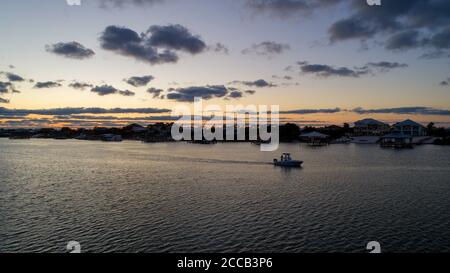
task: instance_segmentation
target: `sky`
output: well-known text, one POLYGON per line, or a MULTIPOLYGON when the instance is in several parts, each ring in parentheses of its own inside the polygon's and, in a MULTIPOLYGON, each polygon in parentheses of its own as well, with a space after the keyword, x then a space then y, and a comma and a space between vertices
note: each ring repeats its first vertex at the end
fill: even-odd
POLYGON ((0 18, 0 127, 97 126, 121 126, 131 122, 148 123, 167 120, 172 108, 181 104, 192 105, 193 96, 201 96, 207 104, 228 105, 280 105, 282 120, 307 125, 341 124, 369 117, 392 123, 409 118, 425 124, 432 121, 441 126, 450 127, 450 0, 382 0, 382 6, 370 6, 363 0, 80 0, 81 5, 68 5, 67 0, 6 0, 1 3, 0 18))

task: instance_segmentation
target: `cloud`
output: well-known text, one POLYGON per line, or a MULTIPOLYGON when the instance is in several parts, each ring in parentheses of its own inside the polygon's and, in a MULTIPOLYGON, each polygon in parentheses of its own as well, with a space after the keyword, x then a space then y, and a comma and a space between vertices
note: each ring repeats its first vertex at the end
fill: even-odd
POLYGON ((328 65, 318 64, 310 64, 307 62, 299 62, 301 72, 305 74, 313 74, 317 76, 326 78, 331 77, 354 77, 356 78, 369 73, 368 67, 358 68, 354 68, 354 69, 346 67, 336 67, 328 65))
POLYGON ((153 96, 153 98, 157 98, 161 96, 161 95, 164 91, 164 90, 156 88, 150 87, 152 88, 147 89, 147 93, 152 94, 153 96))
POLYGON ((369 67, 371 67, 376 69, 380 71, 381 72, 387 72, 393 69, 402 68, 407 68, 408 66, 408 65, 403 63, 391 62, 384 61, 380 62, 371 62, 366 65, 369 67))
POLYGON ((450 110, 443 109, 439 109, 428 107, 401 107, 397 108, 393 108, 375 109, 354 108, 352 111, 359 114, 398 114, 421 115, 441 115, 450 116, 450 110))
POLYGON ((154 79, 154 77, 150 75, 146 75, 148 76, 137 76, 126 79, 124 81, 131 85, 135 87, 140 87, 145 86, 154 79))
POLYGON ((88 88, 92 88, 93 86, 92 84, 81 82, 74 82, 70 84, 69 83, 69 87, 80 90, 84 90, 88 88))
POLYGON ((236 90, 235 91, 231 91, 228 95, 227 98, 230 99, 235 99, 242 98, 244 95, 242 91, 236 90))
POLYGON ((107 7, 116 7, 120 8, 131 5, 140 6, 138 7, 145 6, 150 6, 157 3, 161 3, 165 1, 166 0, 99 0, 102 7, 106 8, 107 7))
POLYGON ((140 35, 134 31, 124 27, 112 26, 108 26, 101 35, 100 39, 101 45, 103 49, 112 51, 124 56, 132 57, 138 60, 153 64, 176 63, 179 58, 176 52, 180 51, 189 53, 193 55, 206 51, 207 47, 204 41, 198 36, 192 34, 186 27, 178 25, 170 25, 162 26, 154 25, 149 28, 148 31, 140 35))
POLYGON ((390 50, 402 50, 423 47, 428 47, 440 49, 450 49, 450 18, 448 15, 450 11, 450 1, 442 0, 409 0, 383 1, 382 6, 374 8, 368 5, 364 1, 350 0, 351 5, 352 15, 335 22, 329 29, 330 38, 333 42, 354 39, 362 40, 377 37, 388 37, 384 47, 390 50))
POLYGON ((44 82, 37 82, 34 86, 34 88, 38 89, 51 88, 61 87, 62 85, 60 83, 52 81, 48 81, 44 82))
POLYGON ((76 59, 80 59, 78 60, 89 58, 95 55, 94 51, 88 48, 77 42, 73 41, 74 42, 62 42, 51 45, 47 45, 46 47, 46 51, 58 55, 69 58, 76 59))
POLYGON ((135 94, 134 92, 127 90, 122 91, 122 90, 117 89, 114 87, 110 85, 103 85, 101 86, 96 86, 91 89, 91 92, 97 93, 98 95, 103 96, 114 94, 118 94, 124 96, 134 96, 135 94))
POLYGON ((197 54, 203 52, 207 47, 205 43, 200 36, 194 35, 186 28, 178 24, 174 25, 170 25, 162 26, 155 25, 150 27, 145 36, 148 37, 148 41, 150 45, 159 48, 166 48, 172 50, 178 50, 187 52, 193 54, 197 54))
POLYGON ((221 43, 216 43, 215 45, 209 46, 208 45, 208 50, 213 51, 217 53, 220 53, 229 54, 230 51, 228 47, 225 45, 221 43))
POLYGON ((450 85, 450 77, 445 80, 441 82, 440 83, 439 85, 443 87, 446 87, 450 85))
POLYGON ((26 80, 22 77, 16 74, 8 72, 0 72, 0 74, 4 74, 9 81, 12 82, 22 82, 26 80))
POLYGON ((143 114, 170 113, 172 111, 168 109, 152 108, 114 108, 110 109, 104 108, 64 108, 42 109, 11 109, 0 107, 0 115, 4 116, 7 115, 19 116, 36 115, 63 115, 86 114, 128 114, 130 113, 143 114))
POLYGON ((0 94, 5 93, 13 92, 14 88, 13 84, 9 82, 4 82, 0 81, 0 94))
POLYGON ((271 56, 284 53, 285 51, 290 50, 290 46, 287 44, 278 43, 273 41, 265 41, 258 44, 254 44, 249 48, 243 49, 241 53, 245 55, 254 53, 255 54, 265 56, 271 56))
POLYGON ((280 114, 315 114, 322 113, 329 114, 338 113, 344 110, 340 109, 341 108, 334 108, 332 109, 302 109, 286 111, 280 111, 280 114))
POLYGON ((433 51, 427 52, 418 57, 420 58, 419 59, 429 60, 445 58, 450 58, 450 54, 445 52, 445 51, 440 50, 437 50, 433 51))
POLYGON ((381 72, 387 72, 393 69, 409 67, 407 66, 409 65, 401 63, 384 61, 380 62, 372 62, 368 63, 364 66, 351 68, 347 67, 337 67, 329 65, 321 64, 310 64, 307 62, 298 62, 301 72, 305 74, 313 74, 317 76, 325 78, 332 77, 352 77, 356 78, 370 74, 374 74, 374 71, 381 72))
POLYGON ((176 63, 179 59, 178 55, 174 52, 166 49, 162 51, 160 51, 156 48, 150 45, 148 39, 150 38, 145 35, 140 36, 133 30, 126 28, 114 26, 108 26, 102 34, 100 38, 101 46, 103 49, 111 51, 124 56, 131 57, 137 60, 149 63, 153 65, 157 64, 172 63, 176 63))
POLYGON ((337 4, 343 0, 246 0, 246 6, 255 12, 260 13, 267 13, 278 17, 285 18, 291 16, 302 16, 310 14, 316 9, 333 5, 337 4))
POLYGON ((170 100, 174 100, 182 102, 193 102, 195 97, 200 97, 205 100, 209 100, 215 98, 223 98, 228 94, 229 90, 225 86, 221 85, 207 85, 209 86, 195 87, 190 87, 174 89, 170 89, 168 95, 167 93, 166 98, 170 100))
POLYGON ((6 104, 10 102, 8 99, 5 99, 0 97, 0 103, 6 104))
POLYGON ((170 25, 162 26, 154 25, 149 28, 148 31, 140 35, 136 32, 128 28, 115 26, 108 26, 101 35, 100 39, 101 45, 103 49, 112 51, 124 56, 132 57, 138 60, 153 64, 176 63, 179 58, 176 51, 180 51, 189 53, 193 55, 206 51, 207 47, 204 41, 198 36, 192 34, 186 27, 178 25, 170 25))
POLYGON ((226 100, 231 99, 238 99, 243 97, 246 95, 252 95, 256 93, 254 90, 250 90, 242 91, 237 88, 231 87, 226 87, 223 85, 208 85, 206 86, 198 86, 182 88, 170 88, 165 98, 170 100, 174 100, 182 102, 193 102, 195 97, 200 97, 205 100, 208 100, 216 98, 222 98, 226 100))
POLYGON ((267 80, 261 79, 253 81, 234 81, 230 83, 233 84, 240 84, 251 87, 265 88, 266 87, 274 87, 278 86, 274 84, 266 81, 267 80))

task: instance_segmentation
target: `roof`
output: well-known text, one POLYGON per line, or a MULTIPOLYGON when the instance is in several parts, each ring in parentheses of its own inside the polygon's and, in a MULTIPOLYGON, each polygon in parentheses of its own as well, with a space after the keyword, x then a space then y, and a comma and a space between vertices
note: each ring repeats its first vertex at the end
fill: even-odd
POLYGON ((413 126, 424 127, 423 125, 409 119, 406 120, 395 124, 394 126, 413 126))
POLYGON ((355 125, 359 126, 372 125, 378 125, 382 126, 385 125, 389 125, 387 124, 382 122, 371 118, 367 118, 367 119, 360 120, 355 122, 355 125))
POLYGON ((300 137, 308 137, 313 138, 311 137, 322 138, 328 138, 329 136, 325 134, 323 134, 315 131, 313 132, 302 134, 301 133, 300 137))

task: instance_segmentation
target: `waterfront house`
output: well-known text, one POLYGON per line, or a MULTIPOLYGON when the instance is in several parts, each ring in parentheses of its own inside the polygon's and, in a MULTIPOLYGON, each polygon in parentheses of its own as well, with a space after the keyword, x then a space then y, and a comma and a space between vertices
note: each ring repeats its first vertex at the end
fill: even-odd
POLYGON ((300 135, 300 139, 305 142, 312 146, 321 146, 328 145, 330 137, 328 135, 324 134, 314 131, 314 132, 305 133, 300 135))
POLYGON ((393 126, 395 132, 398 132, 403 134, 406 135, 414 137, 426 136, 426 128, 422 125, 409 119, 406 120, 398 123, 393 126))
POLYGON ((380 136, 385 134, 389 132, 391 127, 387 124, 377 120, 370 118, 367 119, 359 120, 354 123, 354 135, 357 136, 380 136))
POLYGON ((388 134, 381 137, 381 141, 380 143, 381 147, 388 148, 394 148, 398 149, 403 148, 412 148, 413 141, 413 137, 410 135, 403 134, 402 132, 395 132, 388 134))
POLYGON ((134 133, 144 133, 148 130, 146 128, 138 124, 131 124, 123 128, 124 131, 128 131, 134 133))

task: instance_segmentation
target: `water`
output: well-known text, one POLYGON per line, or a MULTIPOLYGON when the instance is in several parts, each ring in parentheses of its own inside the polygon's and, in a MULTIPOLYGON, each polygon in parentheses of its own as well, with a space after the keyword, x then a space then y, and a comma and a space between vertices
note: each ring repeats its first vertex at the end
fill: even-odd
POLYGON ((76 240, 81 243, 83 252, 364 252, 367 242, 375 240, 380 242, 384 252, 450 252, 450 147, 421 146, 411 150, 384 150, 375 145, 333 145, 328 147, 314 148, 291 144, 282 144, 280 150, 274 153, 261 153, 258 146, 247 143, 234 144, 198 145, 185 143, 147 144, 136 142, 108 143, 67 140, 16 140, 0 139, 0 252, 64 252, 68 241, 76 240), (282 152, 291 152, 294 158, 306 161, 302 169, 288 169, 276 168, 267 163, 282 152))

